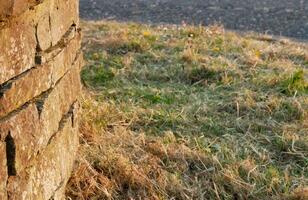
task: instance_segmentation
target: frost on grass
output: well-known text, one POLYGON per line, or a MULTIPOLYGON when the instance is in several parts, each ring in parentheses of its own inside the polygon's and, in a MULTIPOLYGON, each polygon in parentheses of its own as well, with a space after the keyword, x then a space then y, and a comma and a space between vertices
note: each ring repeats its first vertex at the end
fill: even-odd
POLYGON ((78 161, 67 190, 67 195, 73 199, 308 199, 308 194, 308 95, 308 69, 308 47, 302 44, 286 40, 276 40, 266 36, 253 34, 241 36, 231 32, 224 31, 222 27, 162 26, 148 26, 130 23, 99 22, 95 23, 84 23, 85 36, 83 44, 87 63, 81 74, 85 86, 81 130, 82 135, 78 161))

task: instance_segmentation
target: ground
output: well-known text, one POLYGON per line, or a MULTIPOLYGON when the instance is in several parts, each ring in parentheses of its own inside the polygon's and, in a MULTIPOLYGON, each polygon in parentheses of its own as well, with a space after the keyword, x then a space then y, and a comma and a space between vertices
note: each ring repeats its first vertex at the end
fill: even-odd
POLYGON ((256 31, 262 33, 266 32, 272 34, 293 37, 299 39, 308 39, 308 0, 80 0, 80 5, 81 17, 85 19, 97 20, 102 19, 113 19, 121 21, 132 21, 146 23, 170 23, 174 24, 189 23, 209 25, 218 22, 223 24, 226 28, 235 30, 248 31, 256 31))
POLYGON ((241 199, 308 199, 308 83, 307 79, 308 67, 308 45, 287 40, 277 40, 265 35, 248 34, 241 36, 218 26, 205 27, 201 26, 145 25, 133 23, 122 23, 109 21, 83 22, 84 38, 83 47, 87 63, 81 74, 84 87, 82 121, 80 130, 82 134, 81 143, 77 164, 67 189, 67 195, 73 199, 241 199))

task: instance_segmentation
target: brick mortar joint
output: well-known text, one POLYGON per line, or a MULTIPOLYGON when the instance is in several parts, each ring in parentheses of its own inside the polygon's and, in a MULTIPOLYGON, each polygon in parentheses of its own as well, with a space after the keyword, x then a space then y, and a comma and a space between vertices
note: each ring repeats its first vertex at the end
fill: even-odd
POLYGON ((78 22, 77 0, 72 0, 69 5, 61 0, 3 0, 5 7, 11 7, 5 1, 18 2, 12 7, 17 10, 0 12, 0 29, 3 42, 4 56, 4 74, 1 78, 0 91, 0 98, 3 108, 0 118, 0 147, 4 150, 2 167, 7 169, 0 169, 0 183, 4 187, 0 194, 0 199, 19 199, 23 196, 28 199, 37 198, 41 196, 55 198, 60 198, 69 176, 73 163, 78 144, 78 135, 79 96, 81 88, 79 74, 82 63, 80 40, 81 34, 78 22), (69 6, 71 15, 62 14, 69 6), (6 35, 10 35, 13 40, 6 40, 6 35), (11 46, 15 46, 15 52, 10 52, 11 46), (53 15, 55 17, 52 26, 50 19, 53 15), (9 13, 8 18, 3 18, 4 14, 9 13), (15 161, 11 167, 9 161, 15 161), (52 12, 59 6, 59 11, 52 12), (36 179, 30 180, 32 174, 36 179), (45 172, 45 167, 50 170, 45 172), (49 28, 47 25, 49 16, 49 28), (67 149, 67 153, 61 154, 67 149))
MULTIPOLYGON (((60 50, 56 52, 58 53, 52 55, 52 57, 47 60, 43 63, 39 64, 36 63, 34 66, 20 74, 1 84, 0 85, 0 99, 6 90, 10 89, 10 87, 14 82, 15 81, 21 78, 32 71, 33 70, 39 67, 43 67, 43 64, 47 64, 53 61, 53 58, 60 54, 65 48, 72 40, 81 36, 80 31, 80 29, 76 29, 73 25, 73 28, 72 27, 65 33, 60 41, 56 45, 45 51, 43 51, 37 55, 35 56, 40 56, 42 57, 48 53, 52 53, 51 48, 54 48, 54 50, 57 50, 58 47, 59 49, 60 50), (71 38, 66 38, 72 30, 73 30, 77 33, 71 38)), ((80 49, 77 50, 80 51, 80 49)))
POLYGON ((71 63, 71 68, 52 86, 47 90, 42 92, 41 94, 35 97, 34 97, 29 101, 23 104, 23 105, 16 109, 12 111, 3 117, 0 118, 0 123, 4 122, 5 121, 9 118, 16 115, 20 112, 25 109, 31 104, 44 104, 44 100, 48 98, 48 96, 61 81, 72 69, 72 68, 77 61, 81 53, 81 51, 78 51, 72 64, 71 63))

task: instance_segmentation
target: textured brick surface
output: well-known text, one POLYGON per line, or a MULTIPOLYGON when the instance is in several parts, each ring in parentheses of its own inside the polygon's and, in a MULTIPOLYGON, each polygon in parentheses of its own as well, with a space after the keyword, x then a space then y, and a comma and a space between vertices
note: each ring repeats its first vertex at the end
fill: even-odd
POLYGON ((29 70, 25 73, 20 78, 12 80, 4 84, 3 84, 1 93, 0 98, 0 118, 6 115, 24 104, 34 97, 38 96, 40 94, 45 91, 54 86, 57 81, 71 68, 75 58, 80 46, 80 34, 76 34, 75 38, 69 41, 53 58, 53 59, 42 65, 37 65, 36 67, 29 70))
POLYGON ((76 151, 76 147, 78 144, 78 127, 74 124, 78 122, 76 105, 75 104, 73 110, 64 117, 61 122, 61 126, 45 149, 34 159, 32 161, 31 165, 17 176, 9 178, 8 185, 9 197, 13 199, 50 199, 56 194, 61 196, 64 194, 57 194, 57 191, 61 190, 65 185, 71 172, 76 151))
POLYGON ((41 134, 43 135, 42 142, 44 144, 46 144, 52 135, 59 127, 59 123, 62 117, 70 108, 71 104, 77 100, 77 97, 80 91, 79 69, 75 68, 65 75, 53 91, 52 91, 47 95, 41 99, 40 107, 41 111, 40 115, 40 119, 42 123, 43 129, 41 134))
POLYGON ((0 19, 7 19, 5 18, 16 16, 22 13, 31 7, 43 1, 41 0, 0 0, 0 19))
POLYGON ((78 23, 78 12, 77 8, 78 4, 76 0, 47 0, 28 11, 10 21, 4 28, 0 29, 0 64, 1 68, 0 79, 0 84, 4 84, 3 83, 33 67, 35 63, 35 56, 38 51, 40 52, 57 45, 57 44, 72 25, 78 23))
POLYGON ((6 146, 4 142, 2 141, 0 141, 0 178, 0 186, 1 190, 0 191, 0 199, 6 200, 7 197, 6 193, 7 175, 8 177, 7 173, 6 152, 6 146))
POLYGON ((55 86, 45 94, 42 95, 33 102, 0 121, 0 133, 1 138, 6 138, 9 133, 15 141, 16 154, 15 159, 15 169, 17 174, 29 165, 30 160, 37 155, 37 153, 43 149, 48 143, 53 134, 59 129, 61 120, 69 111, 73 103, 77 101, 77 98, 80 92, 79 67, 80 63, 78 58, 72 68, 55 86))
POLYGON ((36 50, 36 44, 35 29, 31 23, 31 18, 29 15, 25 15, 24 18, 16 22, 12 22, 12 25, 1 30, 0 31, 0 64, 1 68, 0 79, 0 84, 16 76, 21 73, 30 68, 34 65, 34 58, 36 50))
POLYGON ((78 0, 0 0, 0 141, 0 199, 6 200, 51 199, 64 199, 64 191, 72 169, 78 145, 78 97, 81 91, 81 86, 79 73, 83 62, 81 51, 81 38, 78 19, 78 0))
POLYGON ((29 160, 34 156, 38 149, 39 138, 41 137, 40 133, 39 118, 39 114, 37 108, 35 104, 31 104, 19 112, 0 122, 0 133, 1 138, 7 138, 9 133, 13 139, 15 148, 14 167, 16 174, 27 165, 29 160))
POLYGON ((67 27, 71 26, 73 24, 78 24, 78 11, 79 7, 78 2, 80 1, 72 0, 54 0, 54 5, 50 15, 51 33, 52 42, 53 44, 57 43, 63 34, 67 31, 67 27))
POLYGON ((50 17, 48 14, 44 14, 46 15, 40 16, 42 17, 38 20, 36 28, 37 43, 37 48, 42 51, 47 49, 51 47, 52 45, 52 41, 50 25, 50 17))

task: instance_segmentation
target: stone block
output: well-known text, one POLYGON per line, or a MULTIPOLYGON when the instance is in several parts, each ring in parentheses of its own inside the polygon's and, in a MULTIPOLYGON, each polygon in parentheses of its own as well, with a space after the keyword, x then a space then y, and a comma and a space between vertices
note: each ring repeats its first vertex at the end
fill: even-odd
POLYGON ((1 84, 29 69, 34 66, 34 59, 36 51, 36 44, 35 29, 31 21, 31 16, 27 14, 28 15, 24 15, 24 19, 22 19, 17 22, 13 22, 10 26, 0 30, 0 64, 1 68, 0 75, 0 84, 1 84))
POLYGON ((7 82, 0 87, 0 118, 6 115, 14 110, 18 108, 33 98, 38 96, 43 92, 54 86, 57 81, 71 68, 75 58, 80 48, 80 34, 78 34, 72 39, 67 41, 67 44, 63 47, 57 53, 59 54, 53 56, 49 61, 44 64, 32 68, 26 72, 21 76, 7 82))
POLYGON ((51 85, 51 68, 48 64, 44 66, 39 66, 30 70, 26 75, 14 80, 9 82, 2 86, 0 98, 0 117, 3 117, 9 113, 15 110, 30 100, 34 97, 49 89, 51 85))
POLYGON ((54 45, 59 42, 59 38, 61 38, 61 36, 65 34, 69 27, 73 24, 78 25, 79 23, 79 1, 73 0, 54 0, 54 4, 52 7, 50 14, 50 22, 51 26, 50 28, 51 32, 52 44, 54 45))
POLYGON ((73 24, 78 26, 78 13, 77 15, 78 3, 74 0, 46 0, 32 9, 13 19, 3 28, 0 29, 0 64, 1 68, 0 75, 0 85, 29 69, 35 66, 35 57, 38 52, 45 51, 49 49, 53 49, 52 47, 58 44, 73 24))
POLYGON ((50 24, 50 16, 47 12, 46 14, 41 16, 37 23, 36 28, 37 45, 37 50, 42 51, 43 51, 51 47, 52 46, 52 42, 50 24))
POLYGON ((74 122, 78 121, 78 114, 77 112, 78 108, 77 103, 72 111, 62 119, 60 129, 54 136, 46 148, 34 159, 32 161, 31 165, 27 168, 18 176, 10 177, 8 181, 8 194, 11 199, 19 199, 23 200, 32 199, 59 199, 63 197, 63 191, 70 175, 73 165, 78 145, 78 125, 74 122))
POLYGON ((17 16, 19 15, 30 8, 31 7, 36 5, 42 2, 42 0, 0 0, 0 20, 4 20, 7 18, 17 16))
POLYGON ((67 73, 56 85, 56 86, 46 93, 36 99, 36 101, 29 103, 18 110, 12 113, 8 116, 0 120, 0 137, 5 138, 10 134, 14 143, 15 148, 14 165, 14 169, 17 175, 26 167, 29 165, 30 160, 34 158, 50 141, 53 135, 57 132, 61 125, 61 120, 70 110, 73 103, 76 102, 81 89, 79 74, 79 63, 78 58, 75 64, 74 62, 74 67, 70 70, 67 73))
POLYGON ((10 157, 11 163, 11 172, 8 174, 15 175, 24 168, 26 164, 28 164, 30 159, 35 156, 38 151, 39 147, 40 138, 43 137, 39 134, 41 133, 41 128, 39 122, 39 114, 37 108, 35 104, 30 104, 25 108, 21 110, 17 113, 11 116, 8 116, 8 119, 5 119, 0 122, 0 134, 1 138, 6 138, 4 139, 10 138, 10 142, 13 155, 10 157))
POLYGON ((4 142, 5 141, 1 141, 0 144, 0 189, 0 199, 6 200, 7 198, 6 186, 7 182, 8 175, 7 173, 6 150, 6 146, 4 142))
POLYGON ((64 113, 68 111, 73 102, 77 101, 79 94, 80 96, 81 88, 79 72, 79 62, 76 62, 73 67, 60 81, 52 91, 44 96, 38 100, 40 105, 41 112, 40 115, 40 119, 42 123, 43 129, 41 133, 44 136, 42 142, 45 146, 48 142, 48 140, 51 136, 51 134, 57 131, 59 127, 58 125, 64 113))
POLYGON ((26 200, 30 199, 45 200, 65 199, 65 187, 71 173, 78 145, 78 97, 81 91, 80 70, 83 63, 81 49, 81 37, 79 29, 78 12, 79 7, 78 0, 0 0, 0 200, 26 200))

